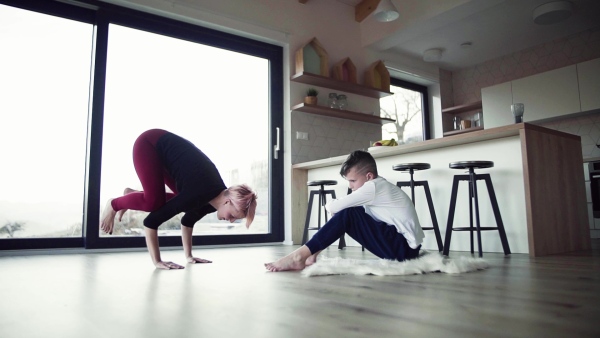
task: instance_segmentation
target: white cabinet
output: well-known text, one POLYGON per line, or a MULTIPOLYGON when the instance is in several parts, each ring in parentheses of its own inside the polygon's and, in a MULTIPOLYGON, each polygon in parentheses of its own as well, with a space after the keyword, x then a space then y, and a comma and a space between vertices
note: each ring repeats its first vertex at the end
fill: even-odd
POLYGON ((514 119, 511 111, 512 97, 511 82, 507 82, 489 87, 482 88, 481 92, 482 96, 483 124, 485 129, 493 128, 514 123, 514 119))
POLYGON ((512 97, 513 103, 523 103, 525 107, 524 116, 524 122, 528 122, 545 119, 568 114, 576 113, 581 111, 576 65, 572 65, 542 73, 512 81, 512 97))
POLYGON ((600 109, 600 58, 565 67, 481 89, 484 124, 486 129, 515 123, 509 108, 512 103, 521 103, 525 104, 524 122, 532 122, 582 112, 586 112, 600 109))
POLYGON ((579 82, 579 86, 581 105, 581 111, 586 111, 600 109, 600 58, 577 64, 577 71, 579 82))

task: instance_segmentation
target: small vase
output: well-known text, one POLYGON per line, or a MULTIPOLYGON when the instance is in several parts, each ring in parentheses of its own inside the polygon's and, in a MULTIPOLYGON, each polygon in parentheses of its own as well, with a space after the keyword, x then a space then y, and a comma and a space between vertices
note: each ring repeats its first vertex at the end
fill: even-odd
POLYGON ((317 103, 317 97, 315 96, 306 96, 304 99, 305 104, 314 105, 318 104, 317 103))

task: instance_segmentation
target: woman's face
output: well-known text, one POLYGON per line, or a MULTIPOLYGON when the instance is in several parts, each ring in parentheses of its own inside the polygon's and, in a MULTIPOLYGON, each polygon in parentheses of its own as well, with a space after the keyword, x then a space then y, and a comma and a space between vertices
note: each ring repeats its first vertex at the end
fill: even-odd
POLYGON ((233 205, 230 200, 227 200, 224 204, 220 205, 217 210, 217 216, 219 220, 226 220, 232 223, 233 222, 238 219, 243 219, 244 217, 244 213, 236 209, 233 205))

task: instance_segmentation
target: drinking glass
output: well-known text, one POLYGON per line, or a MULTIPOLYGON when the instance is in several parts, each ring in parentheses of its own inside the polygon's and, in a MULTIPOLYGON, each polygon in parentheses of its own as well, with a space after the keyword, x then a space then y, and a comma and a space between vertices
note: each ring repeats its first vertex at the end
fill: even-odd
POLYGON ((473 117, 473 126, 476 127, 481 127, 482 125, 482 112, 480 111, 478 112, 476 112, 473 117))
POLYGON ((338 107, 338 101, 337 103, 338 97, 336 93, 329 93, 328 100, 328 104, 329 108, 332 108, 337 109, 338 107))
POLYGON ((337 104, 339 109, 343 110, 346 109, 347 105, 347 100, 346 95, 339 95, 337 99, 337 104))

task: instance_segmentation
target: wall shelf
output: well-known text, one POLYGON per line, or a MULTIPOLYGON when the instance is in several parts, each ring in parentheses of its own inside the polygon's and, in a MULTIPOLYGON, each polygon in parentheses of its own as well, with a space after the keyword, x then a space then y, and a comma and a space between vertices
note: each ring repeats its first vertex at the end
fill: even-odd
POLYGON ((383 118, 376 116, 345 110, 335 109, 323 106, 301 103, 292 107, 292 111, 297 111, 330 117, 340 118, 344 119, 376 124, 381 124, 381 125, 392 122, 395 122, 395 120, 387 118, 383 118))
POLYGON ((455 135, 472 132, 485 129, 482 127, 473 127, 469 128, 460 130, 456 130, 445 132, 443 134, 444 137, 455 135))
POLYGON ((451 114, 453 115, 475 110, 480 109, 482 109, 482 101, 478 101, 472 103, 456 106, 443 109, 442 108, 442 113, 451 114))
POLYGON ((360 95, 373 98, 381 98, 392 95, 394 93, 378 90, 378 89, 358 84, 342 81, 327 77, 305 72, 295 74, 291 77, 291 81, 322 87, 324 87, 341 91, 360 95))

